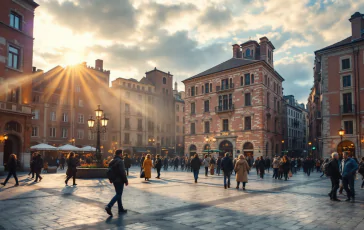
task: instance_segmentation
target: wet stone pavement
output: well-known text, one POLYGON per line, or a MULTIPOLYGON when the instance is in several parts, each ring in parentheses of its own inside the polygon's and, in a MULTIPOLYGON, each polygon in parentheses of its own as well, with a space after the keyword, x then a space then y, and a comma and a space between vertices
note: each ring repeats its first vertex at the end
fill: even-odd
MULTIPOLYGON (((114 194, 114 189, 107 179, 98 179, 78 180, 76 187, 64 187, 65 171, 54 174, 44 174, 44 179, 39 183, 33 183, 26 174, 19 174, 20 186, 14 188, 14 180, 10 179, 6 187, 0 187, 0 230, 7 229, 146 229, 174 229, 178 230, 199 229, 356 229, 364 230, 364 190, 360 189, 361 177, 356 180, 356 190, 357 196, 355 204, 344 202, 346 196, 338 195, 342 202, 331 202, 327 194, 330 189, 330 181, 326 178, 320 178, 318 173, 312 173, 310 177, 305 176, 301 171, 288 181, 273 180, 271 171, 263 180, 259 179, 253 171, 250 173, 246 191, 235 190, 236 182, 232 176, 232 188, 224 190, 222 176, 211 176, 205 177, 201 169, 198 185, 194 183, 192 173, 170 170, 166 172, 162 171, 161 180, 153 179, 148 183, 139 178, 139 168, 134 167, 131 171, 129 178, 130 185, 124 189, 123 204, 129 213, 122 215, 117 215, 117 205, 113 207, 114 217, 109 217, 103 209, 114 194)), ((152 176, 156 176, 156 172, 152 172, 152 176)), ((3 175, 0 180, 4 180, 3 175)))

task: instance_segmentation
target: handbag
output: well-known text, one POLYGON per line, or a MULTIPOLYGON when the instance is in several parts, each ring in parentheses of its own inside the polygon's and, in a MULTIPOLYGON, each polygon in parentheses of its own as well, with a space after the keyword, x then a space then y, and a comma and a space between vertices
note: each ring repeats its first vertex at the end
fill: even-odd
POLYGON ((140 178, 145 178, 145 171, 143 171, 145 170, 141 171, 140 176, 140 178))
POLYGON ((289 177, 292 177, 293 175, 291 171, 291 169, 288 174, 289 177))

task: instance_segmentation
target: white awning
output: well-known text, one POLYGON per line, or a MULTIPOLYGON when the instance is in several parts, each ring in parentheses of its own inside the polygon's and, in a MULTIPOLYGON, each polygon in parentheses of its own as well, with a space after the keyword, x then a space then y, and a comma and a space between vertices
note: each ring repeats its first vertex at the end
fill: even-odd
POLYGON ((96 148, 89 146, 85 146, 79 149, 82 151, 89 152, 96 152, 96 148))
POLYGON ((57 149, 56 147, 43 143, 30 147, 31 150, 46 151, 52 151, 52 150, 56 151, 57 149))
POLYGON ((82 151, 81 149, 75 146, 68 144, 61 146, 57 148, 57 150, 62 151, 82 151))

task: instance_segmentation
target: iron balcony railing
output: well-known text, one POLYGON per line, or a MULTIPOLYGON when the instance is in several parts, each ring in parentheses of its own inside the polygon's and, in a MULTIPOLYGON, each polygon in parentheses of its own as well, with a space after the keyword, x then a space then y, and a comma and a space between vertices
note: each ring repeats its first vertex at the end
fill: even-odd
POLYGON ((232 83, 230 84, 218 86, 216 86, 216 91, 219 92, 227 90, 234 89, 234 83, 232 83))

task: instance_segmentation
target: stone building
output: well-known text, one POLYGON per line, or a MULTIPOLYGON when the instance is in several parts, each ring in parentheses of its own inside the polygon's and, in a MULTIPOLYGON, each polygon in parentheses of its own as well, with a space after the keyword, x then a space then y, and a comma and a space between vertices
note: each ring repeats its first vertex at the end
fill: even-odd
POLYGON ((180 155, 180 156, 184 154, 184 132, 185 128, 184 125, 185 119, 184 114, 185 108, 184 97, 185 95, 183 91, 179 92, 178 91, 177 86, 177 82, 175 82, 175 87, 173 91, 174 96, 175 100, 175 111, 176 115, 175 120, 175 139, 176 147, 175 145, 176 150, 176 154, 180 155))
POLYGON ((235 155, 240 152, 246 155, 263 156, 271 156, 281 152, 282 130, 281 110, 282 100, 282 83, 284 79, 275 71, 273 61, 273 52, 275 48, 268 38, 262 37, 259 42, 250 40, 240 45, 233 44, 233 57, 222 63, 183 81, 185 85, 185 154, 191 155, 196 152, 200 154, 207 150, 220 150, 220 154, 229 152, 235 155))
POLYGON ((351 16, 349 20, 351 24, 351 35, 343 40, 319 50, 315 51, 314 76, 314 85, 308 98, 310 127, 310 140, 316 141, 323 156, 328 157, 332 152, 336 151, 340 153, 345 150, 358 157, 364 155, 362 148, 364 141, 364 125, 362 119, 364 108, 364 91, 363 87, 364 83, 364 46, 364 14, 357 12, 351 16), (340 137, 339 132, 340 128, 344 130, 344 135, 340 137))
POLYGON ((23 168, 28 168, 30 160, 30 151, 31 115, 31 106, 30 106, 32 94, 31 90, 32 86, 33 41, 34 41, 33 32, 34 14, 35 10, 39 5, 32 0, 2 0, 0 10, 0 173, 4 171, 4 166, 7 162, 10 154, 15 153, 23 168))

